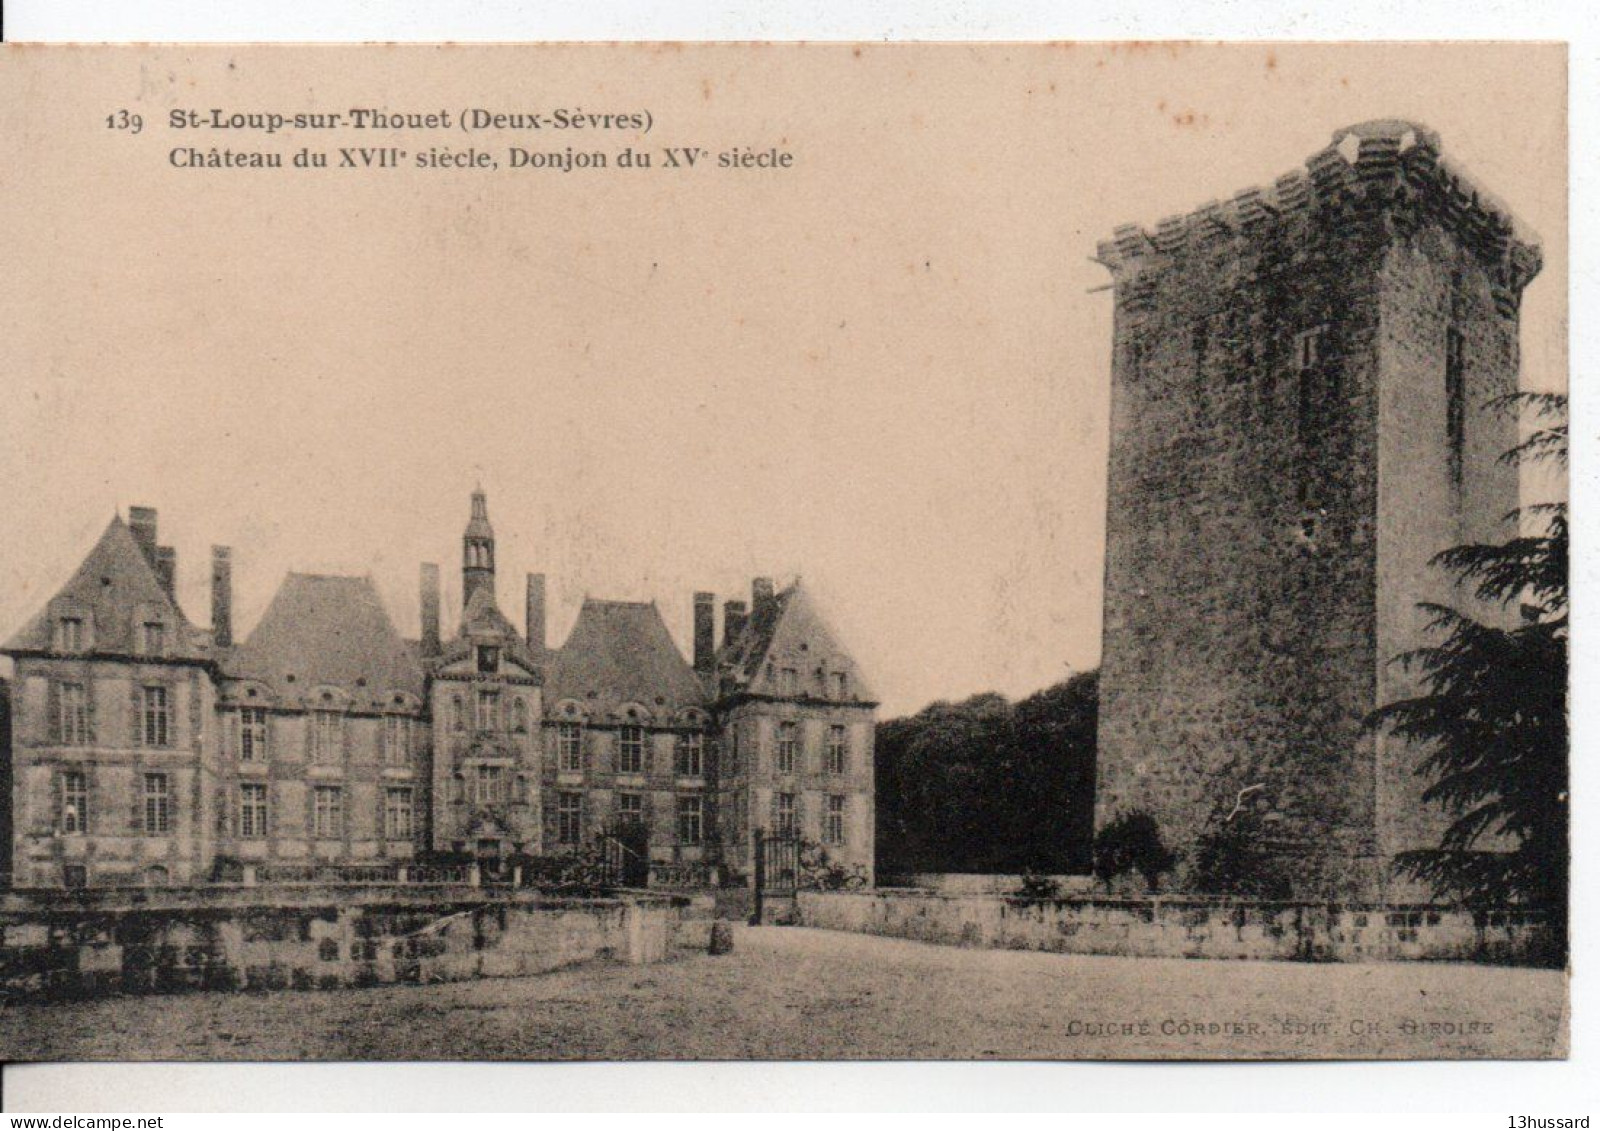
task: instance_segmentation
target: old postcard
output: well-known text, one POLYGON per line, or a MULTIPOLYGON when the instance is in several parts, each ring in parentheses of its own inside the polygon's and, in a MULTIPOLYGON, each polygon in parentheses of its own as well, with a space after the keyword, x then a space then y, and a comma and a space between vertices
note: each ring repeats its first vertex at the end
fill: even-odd
POLYGON ((1566 50, 1558 44, 1104 44, 16 47, 0 50, 0 530, 0 1060, 396 1060, 1554 1058, 1567 1055, 1566 50))

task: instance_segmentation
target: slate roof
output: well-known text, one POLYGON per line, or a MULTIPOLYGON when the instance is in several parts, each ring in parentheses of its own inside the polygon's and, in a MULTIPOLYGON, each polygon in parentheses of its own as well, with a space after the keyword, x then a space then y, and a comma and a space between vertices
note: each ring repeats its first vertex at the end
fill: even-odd
POLYGON ((132 654, 135 650, 135 621, 143 612, 156 611, 173 627, 165 654, 168 658, 205 658, 209 636, 189 623, 176 603, 164 592, 154 570, 121 516, 114 517, 73 576, 39 612, 3 646, 6 652, 43 651, 53 645, 52 606, 67 600, 87 610, 92 618, 92 651, 98 653, 132 654))
POLYGON ((334 686, 359 699, 374 699, 383 692, 398 690, 421 696, 423 689, 423 669, 414 645, 400 638, 370 578, 288 573, 258 625, 223 664, 226 675, 263 681, 280 697, 294 699, 320 686, 334 686))
POLYGON ((574 628, 561 648, 550 653, 546 670, 545 699, 547 706, 567 697, 607 707, 633 701, 656 710, 658 696, 666 701, 660 706, 670 710, 706 703, 705 689, 675 644, 655 603, 608 601, 586 598, 574 628))
POLYGON ((449 663, 471 654, 474 643, 485 638, 497 640, 505 652, 516 659, 531 672, 539 671, 539 660, 528 647, 516 628, 499 609, 492 591, 487 586, 474 591, 463 611, 461 623, 455 638, 443 646, 439 661, 449 663))

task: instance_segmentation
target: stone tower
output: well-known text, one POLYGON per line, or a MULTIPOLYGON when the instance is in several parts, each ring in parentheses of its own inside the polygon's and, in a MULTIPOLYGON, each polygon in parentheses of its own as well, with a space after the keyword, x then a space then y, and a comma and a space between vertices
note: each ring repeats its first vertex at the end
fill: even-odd
POLYGON ((1517 473, 1496 459, 1517 440, 1515 419, 1484 404, 1517 388, 1520 292, 1539 270, 1540 254, 1507 213, 1443 159, 1437 135, 1415 123, 1381 120, 1343 129, 1300 170, 1147 231, 1126 225, 1097 254, 1113 276, 1116 299, 1096 827, 1122 813, 1149 812, 1171 847, 1189 851, 1208 820, 1250 804, 1299 895, 1368 898, 1396 895, 1387 864, 1398 850, 1436 845, 1440 817, 1421 802, 1415 749, 1363 729, 1367 712, 1407 691, 1406 675, 1391 658, 1427 640, 1420 600, 1462 600, 1430 558, 1451 544, 1504 538, 1517 497, 1517 473))

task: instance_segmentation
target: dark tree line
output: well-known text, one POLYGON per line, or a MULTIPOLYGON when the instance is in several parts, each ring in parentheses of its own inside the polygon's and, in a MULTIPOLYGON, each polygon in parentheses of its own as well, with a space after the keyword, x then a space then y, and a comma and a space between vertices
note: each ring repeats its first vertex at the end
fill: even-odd
POLYGON ((1087 873, 1091 865, 1098 673, 1082 673, 1014 704, 996 693, 981 694, 959 703, 938 702, 909 717, 882 722, 877 728, 877 869, 885 878, 916 872, 1087 873))

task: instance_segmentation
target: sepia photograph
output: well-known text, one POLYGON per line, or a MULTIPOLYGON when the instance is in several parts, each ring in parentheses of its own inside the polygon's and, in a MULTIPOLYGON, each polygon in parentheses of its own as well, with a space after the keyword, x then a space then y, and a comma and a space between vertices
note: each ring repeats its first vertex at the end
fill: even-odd
POLYGON ((950 1061, 1563 1059, 1569 1053, 1567 48, 1559 43, 1237 43, 0 46, 0 482, 0 1061, 950 1061))

